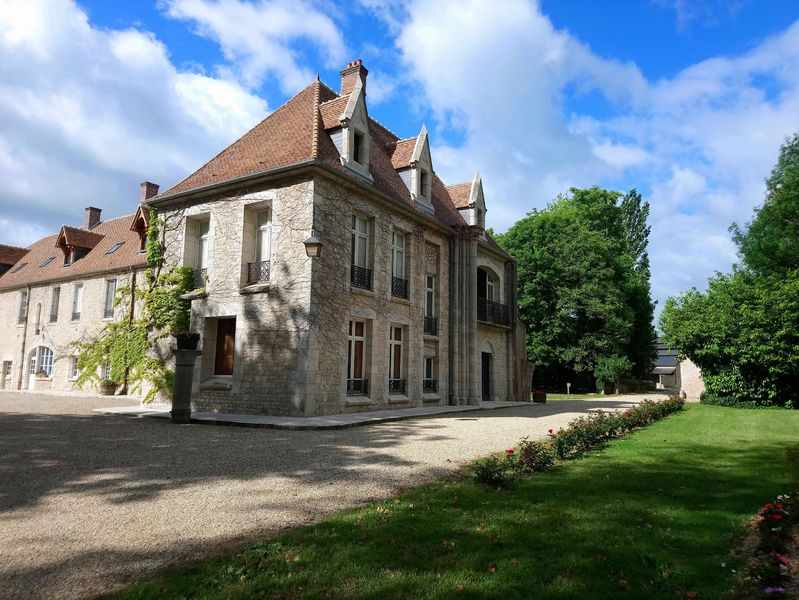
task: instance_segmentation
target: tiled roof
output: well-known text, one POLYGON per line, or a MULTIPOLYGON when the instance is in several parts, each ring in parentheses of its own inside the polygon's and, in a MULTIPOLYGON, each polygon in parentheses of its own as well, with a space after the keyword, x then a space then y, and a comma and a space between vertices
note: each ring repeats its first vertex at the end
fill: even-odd
MULTIPOLYGON (((361 177, 342 165, 339 154, 327 131, 340 126, 339 118, 346 108, 350 95, 340 96, 317 80, 293 97, 269 116, 191 175, 170 189, 156 197, 155 201, 183 192, 307 160, 316 160, 363 182, 361 177)), ((405 184, 397 172, 398 164, 408 165, 417 138, 402 140, 374 119, 370 119, 370 134, 371 138, 369 171, 376 189, 422 213, 430 214, 414 203, 405 184)), ((432 204, 435 210, 434 218, 444 225, 454 227, 466 225, 446 187, 435 174, 432 183, 432 204)))
POLYGON ((486 232, 485 240, 481 239, 479 241, 480 245, 484 246, 497 253, 505 257, 510 260, 516 260, 496 243, 497 242, 486 232))
MULTIPOLYGON (((85 276, 132 267, 143 267, 145 263, 145 255, 139 252, 140 239, 137 233, 129 230, 133 214, 98 223, 91 232, 73 227, 63 227, 70 230, 70 240, 77 239, 78 233, 85 234, 98 239, 93 248, 83 257, 68 266, 63 266, 63 251, 55 245, 60 233, 48 236, 37 241, 28 248, 27 252, 0 280, 0 289, 16 288, 23 285, 44 283, 48 281, 68 278, 75 279, 85 276), (120 242, 125 243, 112 254, 105 254, 111 247, 120 242), (21 270, 14 270, 22 263, 27 263, 21 270), (51 256, 56 258, 42 266, 51 256)), ((85 243, 87 239, 81 235, 80 239, 85 243)))
POLYGON ((18 262, 28 251, 29 249, 0 244, 0 265, 12 265, 18 262))
POLYGON ((466 182, 447 186, 447 189, 455 207, 459 209, 469 208, 472 182, 466 182))
POLYGON ((82 248, 91 249, 97 245, 103 236, 97 232, 64 225, 60 232, 56 244, 63 242, 64 245, 82 248))
POLYGON ((409 139, 400 140, 394 145, 391 157, 392 163, 395 169, 405 168, 409 166, 417 140, 417 138, 407 138, 409 139))

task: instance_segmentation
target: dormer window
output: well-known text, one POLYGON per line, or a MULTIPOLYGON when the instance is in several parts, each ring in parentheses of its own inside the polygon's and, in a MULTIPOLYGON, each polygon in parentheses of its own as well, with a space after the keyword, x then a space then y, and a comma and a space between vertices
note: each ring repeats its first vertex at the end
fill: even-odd
POLYGON ((419 193, 421 197, 425 199, 429 202, 431 198, 430 181, 430 177, 428 172, 424 169, 420 169, 419 186, 419 193))
POLYGON ((363 165, 364 162, 363 160, 364 156, 364 137, 362 133, 358 132, 353 132, 353 146, 352 157, 353 161, 363 165))

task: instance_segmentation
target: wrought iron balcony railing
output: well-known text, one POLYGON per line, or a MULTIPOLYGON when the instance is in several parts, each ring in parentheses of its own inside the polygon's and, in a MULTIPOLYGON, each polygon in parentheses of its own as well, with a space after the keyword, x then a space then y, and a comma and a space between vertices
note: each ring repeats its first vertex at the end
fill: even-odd
POLYGON ((406 394, 406 379, 389 379, 389 394, 406 394))
POLYGON ((437 318, 425 316, 424 319, 424 333, 428 335, 437 335, 438 332, 437 327, 437 318))
POLYGON ((423 379, 423 393, 437 393, 437 379, 423 379))
POLYGON ((408 280, 396 277, 392 277, 392 287, 391 292, 393 297, 408 299, 409 295, 409 289, 408 280))
POLYGON ((368 379, 364 378, 359 379, 347 379, 347 389, 346 391, 347 395, 364 395, 368 394, 368 379))
POLYGON ((194 269, 193 274, 193 284, 195 289, 206 288, 208 279, 206 267, 201 269, 194 269))
POLYGON ((262 283, 267 283, 270 278, 270 261, 260 261, 258 262, 248 263, 247 268, 247 274, 248 272, 247 281, 249 284, 262 283))
POLYGON ((510 317, 508 307, 505 305, 483 299, 478 299, 478 320, 505 326, 510 326, 510 317))
POLYGON ((351 285, 358 288, 370 290, 372 289, 372 271, 369 269, 355 265, 351 265, 351 285))

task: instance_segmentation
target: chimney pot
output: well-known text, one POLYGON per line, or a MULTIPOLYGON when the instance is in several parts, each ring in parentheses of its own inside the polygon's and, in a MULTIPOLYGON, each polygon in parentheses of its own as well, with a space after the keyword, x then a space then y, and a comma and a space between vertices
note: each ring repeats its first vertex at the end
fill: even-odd
POLYGON ((341 96, 346 95, 351 93, 355 85, 356 81, 360 80, 362 84, 365 96, 366 92, 366 80, 368 73, 368 69, 363 66, 361 58, 347 64, 346 68, 340 72, 341 78, 341 96))
POLYGON ((145 201, 157 195, 159 190, 159 185, 148 181, 145 181, 140 184, 140 203, 145 201))
POLYGON ((85 207, 85 214, 84 229, 91 229, 100 223, 101 212, 101 208, 91 207, 85 207))

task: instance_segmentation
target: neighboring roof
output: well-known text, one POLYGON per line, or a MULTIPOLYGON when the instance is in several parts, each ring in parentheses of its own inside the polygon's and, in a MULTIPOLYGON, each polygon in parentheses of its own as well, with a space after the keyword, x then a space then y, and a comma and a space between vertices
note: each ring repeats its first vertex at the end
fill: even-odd
POLYGON ((72 227, 63 227, 61 232, 42 238, 29 247, 25 256, 0 279, 0 289, 5 289, 67 278, 78 279, 83 276, 133 267, 143 267, 145 263, 145 255, 139 252, 140 240, 138 233, 129 230, 133 214, 98 223, 91 231, 72 227), (63 251, 55 245, 64 229, 68 229, 68 239, 86 242, 89 236, 97 240, 92 249, 82 258, 67 266, 63 266, 63 251), (105 254, 109 249, 120 241, 125 243, 112 254, 105 254), (50 257, 56 258, 44 266, 40 266, 50 257), (23 262, 28 264, 18 271, 13 272, 23 262))
POLYGON ((89 249, 94 248, 104 236, 93 231, 64 225, 57 238, 56 245, 63 245, 89 249))
POLYGON ((458 209, 464 209, 470 207, 470 197, 472 182, 465 182, 448 186, 446 186, 454 206, 458 209))
POLYGON ((13 265, 19 261, 28 251, 28 249, 19 247, 9 246, 11 245, 0 244, 0 265, 13 265))

